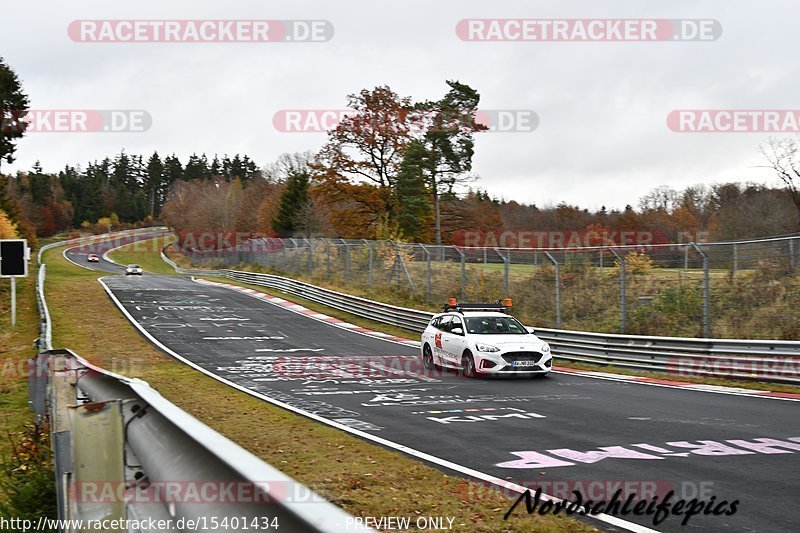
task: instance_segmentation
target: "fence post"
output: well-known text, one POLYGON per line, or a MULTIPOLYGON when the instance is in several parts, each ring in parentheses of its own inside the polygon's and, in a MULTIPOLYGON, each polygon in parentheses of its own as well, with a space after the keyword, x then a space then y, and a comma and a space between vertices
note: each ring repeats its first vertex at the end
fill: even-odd
POLYGON ((620 329, 621 333, 625 333, 627 326, 627 312, 626 289, 626 265, 625 258, 615 250, 609 247, 609 250, 619 262, 620 266, 620 281, 621 301, 620 305, 621 311, 620 329))
POLYGON ((344 276, 345 283, 349 283, 350 275, 350 261, 349 244, 344 240, 346 239, 340 238, 341 241, 345 248, 345 278, 344 276))
POLYGON ((299 270, 299 246, 296 239, 292 238, 291 237, 291 241, 293 245, 293 259, 292 263, 293 267, 293 272, 297 273, 299 270))
POLYGON ((465 258, 464 253, 459 247, 455 246, 453 247, 460 255, 461 279, 461 291, 460 298, 462 301, 466 299, 466 293, 465 289, 466 283, 465 258))
POLYGON ((735 275, 738 269, 738 252, 737 243, 732 243, 733 260, 732 273, 735 275))
POLYGON ((308 238, 304 238, 303 240, 305 241, 308 246, 308 271, 309 275, 311 275, 313 271, 313 246, 311 242, 308 238))
POLYGON ((689 248, 690 244, 686 244, 684 250, 684 272, 688 271, 689 252, 689 248))
POLYGON ((503 255, 496 247, 494 251, 500 256, 504 263, 504 298, 509 298, 509 261, 508 257, 503 255))
POLYGON ((431 295, 431 256, 430 252, 425 245, 420 243, 419 245, 422 249, 425 254, 426 258, 426 303, 430 301, 431 295))
POLYGON ((330 278, 330 242, 328 238, 324 239, 326 248, 326 277, 330 278))
POLYGON ((696 243, 692 242, 691 245, 701 256, 703 261, 703 335, 706 339, 711 337, 710 297, 710 282, 709 263, 708 256, 696 243))
POLYGON ((282 245, 282 253, 283 269, 284 273, 287 272, 287 258, 286 243, 286 239, 281 239, 282 245))
POLYGON ((388 242, 394 247, 395 251, 395 261, 393 267, 393 271, 395 271, 397 276, 397 284, 399 289, 400 281, 400 269, 401 267, 407 279, 410 288, 413 293, 415 288, 409 272, 401 255, 400 251, 400 247, 393 241, 389 240, 388 242))
POLYGON ((372 287, 373 275, 373 250, 370 243, 367 239, 362 239, 366 246, 368 250, 369 255, 368 264, 368 286, 372 287))
POLYGON ((555 287, 556 309, 556 327, 558 330, 561 326, 561 307, 560 284, 560 266, 558 262, 554 256, 547 251, 544 252, 547 257, 553 264, 555 268, 555 287))
POLYGON ((790 238, 789 241, 789 253, 790 259, 789 263, 791 269, 794 269, 796 265, 795 255, 794 238, 790 238))

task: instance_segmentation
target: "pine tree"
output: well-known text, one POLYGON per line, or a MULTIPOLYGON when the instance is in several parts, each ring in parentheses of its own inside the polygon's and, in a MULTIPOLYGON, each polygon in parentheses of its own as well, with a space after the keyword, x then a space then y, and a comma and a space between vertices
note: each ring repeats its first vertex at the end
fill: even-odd
POLYGON ((27 95, 23 92, 19 79, 13 70, 7 66, 2 57, 0 57, 0 132, 0 165, 4 161, 12 164, 14 160, 13 155, 16 149, 15 142, 24 135, 27 124, 22 120, 28 109, 29 101, 27 95))
POLYGON ((184 170, 184 179, 189 180, 202 179, 200 180, 210 179, 211 174, 205 153, 198 157, 195 153, 191 155, 188 160, 184 170))
POLYGON ((431 164, 430 156, 422 142, 415 140, 410 143, 400 165, 396 181, 397 222, 400 230, 407 239, 418 242, 427 238, 433 218, 433 207, 431 201, 431 192, 426 184, 427 174, 430 170, 431 164))
POLYGON ((164 167, 157 152, 154 152, 148 161, 144 184, 147 195, 148 214, 152 217, 155 217, 160 207, 159 189, 160 191, 164 177, 164 167))
POLYGON ((277 212, 272 221, 273 230, 283 237, 287 237, 292 235, 295 229, 295 218, 308 203, 308 188, 310 179, 307 172, 302 171, 290 174, 286 182, 286 187, 281 196, 277 212))

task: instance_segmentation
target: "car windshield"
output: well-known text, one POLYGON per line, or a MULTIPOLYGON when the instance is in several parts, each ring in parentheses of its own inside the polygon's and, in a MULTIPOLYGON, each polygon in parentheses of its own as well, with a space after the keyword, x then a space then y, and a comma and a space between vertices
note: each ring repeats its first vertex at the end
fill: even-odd
POLYGON ((513 317, 499 317, 488 316, 484 317, 469 317, 465 318, 467 329, 470 334, 490 335, 495 334, 528 334, 528 332, 522 324, 513 317))
POLYGON ((135 264, 130 264, 128 268, 140 268, 139 265, 135 264))

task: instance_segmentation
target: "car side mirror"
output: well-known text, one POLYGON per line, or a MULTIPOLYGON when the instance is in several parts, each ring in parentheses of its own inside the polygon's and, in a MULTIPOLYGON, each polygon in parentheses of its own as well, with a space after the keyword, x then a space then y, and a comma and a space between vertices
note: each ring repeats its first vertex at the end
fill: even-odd
POLYGON ((463 329, 460 327, 456 327, 451 330, 451 333, 458 335, 463 335, 464 333, 463 329))
POLYGON ((534 334, 534 327, 530 326, 525 326, 525 328, 528 332, 530 334, 534 334))

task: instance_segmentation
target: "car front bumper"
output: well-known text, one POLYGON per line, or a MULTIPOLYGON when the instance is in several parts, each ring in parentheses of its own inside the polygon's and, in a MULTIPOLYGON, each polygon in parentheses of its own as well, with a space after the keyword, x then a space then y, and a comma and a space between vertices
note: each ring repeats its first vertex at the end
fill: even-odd
POLYGON ((476 370, 482 374, 493 375, 528 375, 545 374, 551 371, 553 359, 551 353, 544 353, 532 351, 517 351, 515 352, 477 352, 474 356, 476 370))

